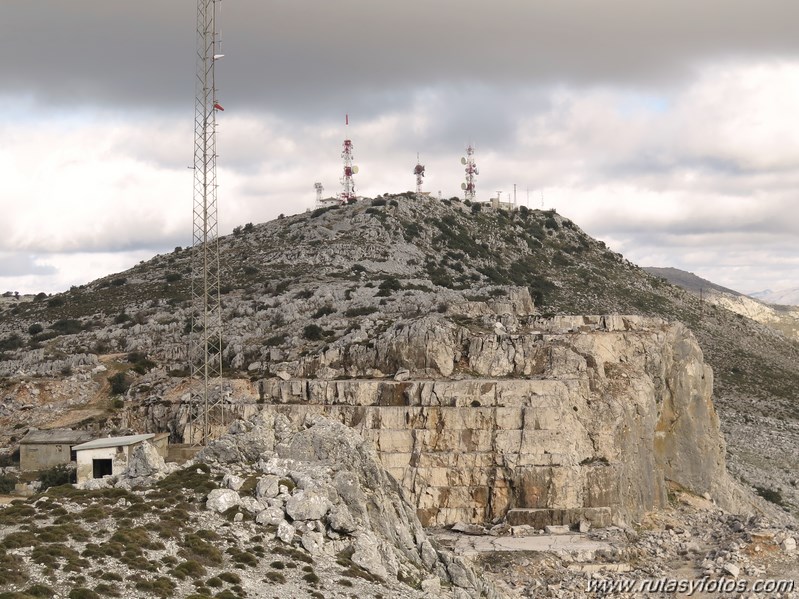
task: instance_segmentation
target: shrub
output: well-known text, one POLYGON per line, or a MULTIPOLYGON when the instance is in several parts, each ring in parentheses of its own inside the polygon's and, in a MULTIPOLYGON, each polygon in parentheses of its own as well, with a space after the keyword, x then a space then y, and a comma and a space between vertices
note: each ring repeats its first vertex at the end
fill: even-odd
POLYGON ((134 365, 133 370, 140 374, 144 374, 157 365, 153 361, 148 359, 142 352, 130 352, 127 357, 127 361, 134 365))
POLYGON ((319 326, 315 324, 310 324, 303 328, 303 336, 307 339, 313 341, 322 339, 324 335, 323 329, 319 326))
POLYGON ((286 334, 279 334, 268 338, 264 341, 264 345, 268 347, 272 347, 281 345, 285 342, 286 338, 286 334))
POLYGON ((12 476, 6 474, 4 475, 0 475, 0 494, 9 494, 14 490, 17 480, 12 476))
POLYGON ((346 317, 352 317, 363 316, 371 314, 377 311, 377 308, 370 306, 366 306, 364 307, 360 307, 347 309, 344 313, 346 317))
POLYGON ((335 313, 336 309, 331 306, 323 306, 318 309, 311 317, 316 319, 321 317, 335 313))
POLYGON ((4 351, 8 351, 17 349, 23 345, 23 342, 19 335, 15 334, 10 335, 4 339, 0 340, 0 352, 4 351))
POLYGON ((770 489, 763 487, 756 487, 756 490, 759 495, 768 501, 774 503, 778 505, 783 505, 783 499, 780 492, 777 490, 770 489))
POLYGON ((42 332, 43 331, 43 327, 40 323, 36 323, 29 326, 28 331, 29 335, 36 335, 42 332))
POLYGON ((101 599, 101 595, 90 589, 83 587, 78 587, 71 590, 68 596, 69 599, 101 599))
POLYGON ((395 277, 388 277, 381 282, 378 288, 381 290, 397 291, 402 289, 402 285, 399 280, 395 277))
POLYGON ((56 297, 51 299, 47 302, 49 308, 54 308, 61 307, 65 305, 65 300, 60 297, 56 297))
POLYGON ((40 584, 35 584, 25 589, 25 594, 33 597, 50 598, 55 596, 55 592, 50 587, 40 584))
POLYGON ((111 285, 116 286, 120 286, 124 285, 127 281, 127 279, 123 277, 119 277, 121 278, 116 278, 111 281, 111 285))
POLYGON ((61 464, 48 469, 44 470, 39 473, 38 479, 41 484, 41 490, 43 491, 51 487, 55 487, 70 484, 75 482, 75 474, 74 470, 67 468, 65 465, 61 464))
POLYGON ((118 372, 107 379, 111 386, 111 392, 115 395, 123 395, 128 391, 132 383, 124 372, 118 372))
POLYGON ((83 327, 79 321, 74 319, 60 319, 51 325, 51 329, 63 335, 75 334, 81 331, 83 327))
POLYGON ((171 283, 179 281, 182 277, 183 276, 179 273, 178 273, 171 272, 166 274, 164 278, 167 283, 171 283))

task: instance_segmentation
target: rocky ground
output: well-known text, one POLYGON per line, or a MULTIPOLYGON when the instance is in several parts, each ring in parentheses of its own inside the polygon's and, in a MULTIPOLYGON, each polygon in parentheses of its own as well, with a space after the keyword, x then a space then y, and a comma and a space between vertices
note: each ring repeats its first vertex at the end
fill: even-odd
MULTIPOLYGON (((575 530, 554 526, 543 530, 499 524, 488 529, 473 524, 425 531, 397 485, 380 465, 371 446, 349 428, 323 419, 310 419, 301 430, 292 430, 287 421, 257 417, 251 422, 236 422, 228 435, 183 466, 167 465, 147 443, 135 450, 126 475, 88 482, 82 489, 60 486, 0 509, 0 597, 182 597, 202 598, 362 597, 416 599, 424 597, 555 597, 565 599, 600 596, 639 597, 641 592, 597 592, 590 585, 669 578, 692 581, 799 580, 798 527, 767 516, 737 516, 723 512, 709 500, 675 491, 669 508, 648 515, 628 528, 592 529, 584 522, 575 530)), ((758 597, 799 598, 799 588, 758 597)), ((684 596, 666 592, 647 594, 654 597, 684 596)), ((695 593, 696 597, 744 596, 695 593)))
POLYGON ((380 465, 373 448, 348 427, 322 419, 307 422, 303 430, 291 430, 287 422, 257 418, 251 422, 237 421, 231 434, 209 446, 184 467, 168 466, 147 443, 138 447, 124 476, 89 481, 82 489, 62 485, 0 509, 0 587, 3 597, 181 597, 201 598, 346 597, 404 598, 439 597, 499 597, 490 582, 477 575, 465 559, 435 548, 394 481, 380 465))
MULTIPOLYGON (((532 536, 488 537, 456 537, 450 532, 437 536, 458 554, 471 555, 478 567, 483 568, 509 597, 555 597, 565 599, 602 596, 621 597, 685 597, 687 593, 662 592, 644 593, 639 588, 624 592, 610 586, 652 579, 681 579, 697 583, 705 578, 711 581, 721 580, 750 581, 771 579, 793 581, 793 589, 788 592, 759 594, 758 597, 799 598, 799 555, 796 550, 797 526, 764 517, 742 517, 725 513, 709 501, 692 495, 676 492, 670 508, 649 515, 630 529, 609 528, 583 533, 573 532, 554 535, 541 530, 532 536), (605 584, 608 592, 591 591, 591 584, 605 584)), ((746 593, 696 593, 694 597, 749 597, 746 593)), ((510 534, 527 535, 529 531, 510 530, 510 534)))
MULTIPOLYGON (((636 267, 553 212, 527 211, 511 214, 408 194, 292 216, 241 230, 220 240, 224 261, 222 290, 226 330, 222 353, 229 389, 244 404, 257 411, 265 384, 291 376, 332 374, 335 355, 367 356, 376 352, 376 342, 390 330, 401 336, 409 323, 433 313, 449 327, 507 335, 496 306, 512 305, 520 289, 535 300, 537 310, 549 316, 616 313, 653 316, 684 323, 698 339, 706 360, 714 369, 716 406, 726 438, 730 473, 777 508, 772 524, 742 521, 746 535, 772 527, 778 536, 792 524, 787 512, 799 513, 797 480, 799 344, 750 317, 707 302, 636 267)), ((186 339, 192 308, 189 300, 190 252, 177 248, 170 253, 56 296, 4 297, 0 303, 0 439, 7 448, 5 461, 29 427, 74 426, 102 434, 170 430, 177 441, 187 416, 180 406, 188 396, 186 339)), ((60 527, 69 523, 56 499, 49 517, 27 504, 2 511, 14 533, 0 558, 6 582, 22 589, 38 580, 62 593, 103 584, 133 596, 151 594, 155 579, 165 578, 185 595, 195 586, 171 571, 184 561, 200 561, 183 552, 189 530, 174 526, 181 536, 146 540, 165 549, 143 549, 150 565, 110 547, 105 566, 91 567, 99 558, 87 544, 112 544, 117 520, 130 529, 161 519, 173 523, 184 519, 203 531, 222 525, 224 536, 212 543, 233 548, 236 525, 253 529, 240 537, 244 547, 260 547, 264 555, 279 545, 245 516, 240 524, 206 511, 192 488, 158 491, 136 489, 83 491, 75 500, 82 511, 96 507, 72 537, 63 527, 41 537, 36 526, 60 527), (100 579, 122 566, 121 558, 143 566, 122 581, 100 579), (158 505, 156 519, 143 520, 135 513, 151 494, 158 505)), ((639 547, 659 569, 680 552, 671 532, 684 529, 694 538, 708 525, 708 548, 690 558, 691 575, 704 572, 703 560, 714 551, 740 552, 728 538, 726 519, 711 508, 674 506, 672 528, 648 531, 645 521, 632 542, 628 530, 606 541, 633 543, 619 553, 639 547), (648 541, 664 543, 664 555, 647 554, 648 541)), ((520 557, 533 578, 511 590, 529 593, 533 585, 570 596, 590 572, 570 569, 566 557, 520 557)), ((199 595, 250 592, 272 571, 261 562, 253 580, 236 571, 243 582, 197 584, 199 595)), ((286 566, 282 575, 290 584, 276 596, 349 591, 344 583, 319 588, 301 581, 308 572, 286 566)), ((239 562, 223 552, 223 560, 195 578, 204 583, 239 562)), ((230 463, 211 459, 207 479, 219 487, 230 463)), ((788 556, 776 536, 755 554, 788 556)), ((358 372, 357 377, 393 378, 397 370, 358 372)), ((320 555, 328 579, 338 576, 334 560, 320 555)), ((403 583, 381 594, 424 592, 403 583)), ((352 593, 372 593, 357 575, 352 593)), ((438 576, 445 590, 452 579, 438 576)), ((679 572, 688 563, 675 557, 679 572)), ((515 579, 510 569, 499 578, 515 579)))

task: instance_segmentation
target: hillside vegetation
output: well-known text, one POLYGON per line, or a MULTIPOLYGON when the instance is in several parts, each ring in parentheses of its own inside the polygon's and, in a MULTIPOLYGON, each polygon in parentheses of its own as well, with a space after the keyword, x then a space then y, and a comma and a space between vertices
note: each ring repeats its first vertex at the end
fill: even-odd
MULTIPOLYGON (((799 506, 796 493, 799 438, 799 404, 794 393, 799 383, 799 345, 766 326, 708 302, 639 268, 588 235, 574 223, 552 211, 526 210, 510 213, 476 205, 404 194, 294 215, 258 225, 247 224, 219 241, 223 258, 222 289, 226 331, 222 351, 228 377, 257 380, 332 347, 365 344, 404 318, 435 311, 460 324, 481 325, 463 315, 462 305, 505 298, 513 287, 527 287, 541 314, 593 314, 616 313, 655 316, 683 322, 695 333, 715 374, 716 402, 728 440, 731 469, 752 485, 778 492, 785 506, 799 506)), ((88 377, 98 385, 87 401, 106 402, 113 391, 105 381, 111 373, 119 374, 126 403, 161 401, 179 387, 186 373, 186 333, 189 329, 191 263, 189 250, 177 248, 134 267, 54 296, 17 304, 6 302, 0 316, 0 372, 3 397, 19 402, 20 386, 29 384, 33 373, 49 380, 70 380, 77 356, 94 369, 88 377)), ((11 407, 0 413, 3 438, 18 438, 27 423, 47 424, 47 415, 24 413, 11 407)), ((88 420, 96 426, 125 426, 125 416, 104 404, 109 410, 88 420)))

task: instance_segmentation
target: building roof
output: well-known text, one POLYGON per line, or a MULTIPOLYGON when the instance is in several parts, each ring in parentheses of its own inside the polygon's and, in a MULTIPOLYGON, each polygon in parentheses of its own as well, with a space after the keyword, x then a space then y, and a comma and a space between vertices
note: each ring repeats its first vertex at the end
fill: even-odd
POLYGON ((90 431, 77 431, 69 429, 51 429, 49 430, 33 430, 28 432, 19 443, 24 444, 68 444, 72 445, 85 442, 89 440, 94 436, 90 431))
POLYGON ((145 434, 102 438, 93 440, 72 447, 76 451, 111 447, 126 446, 134 445, 143 441, 151 439, 157 436, 153 433, 145 434))

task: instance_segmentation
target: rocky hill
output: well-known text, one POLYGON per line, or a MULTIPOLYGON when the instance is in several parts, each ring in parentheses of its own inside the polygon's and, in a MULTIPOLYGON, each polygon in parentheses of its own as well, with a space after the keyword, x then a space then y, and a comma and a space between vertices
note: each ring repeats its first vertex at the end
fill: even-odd
MULTIPOLYGON (((799 380, 799 345, 774 329, 700 298, 640 269, 556 213, 528 210, 513 213, 408 194, 378 198, 241 227, 221 241, 225 332, 221 352, 226 374, 222 401, 232 416, 247 419, 258 413, 284 418, 296 428, 310 412, 344 422, 372 441, 385 468, 399 481, 423 524, 482 523, 508 518, 516 525, 631 525, 653 508, 668 509, 669 493, 705 494, 725 509, 778 516, 798 507, 799 411, 794 391, 799 380)), ((3 304, 0 320, 0 438, 11 447, 29 427, 77 426, 102 432, 169 431, 175 443, 186 431, 190 390, 186 367, 189 323, 190 252, 177 247, 173 252, 59 295, 3 304)))
POLYGON ((780 305, 751 297, 715 284, 690 273, 673 268, 644 267, 646 271, 654 276, 661 277, 678 286, 700 297, 702 301, 721 307, 760 323, 764 324, 795 341, 799 340, 799 308, 788 305, 780 305))
POLYGON ((750 296, 760 301, 772 304, 787 306, 799 306, 799 288, 794 288, 790 289, 785 289, 776 291, 766 290, 759 292, 751 293, 750 296))

